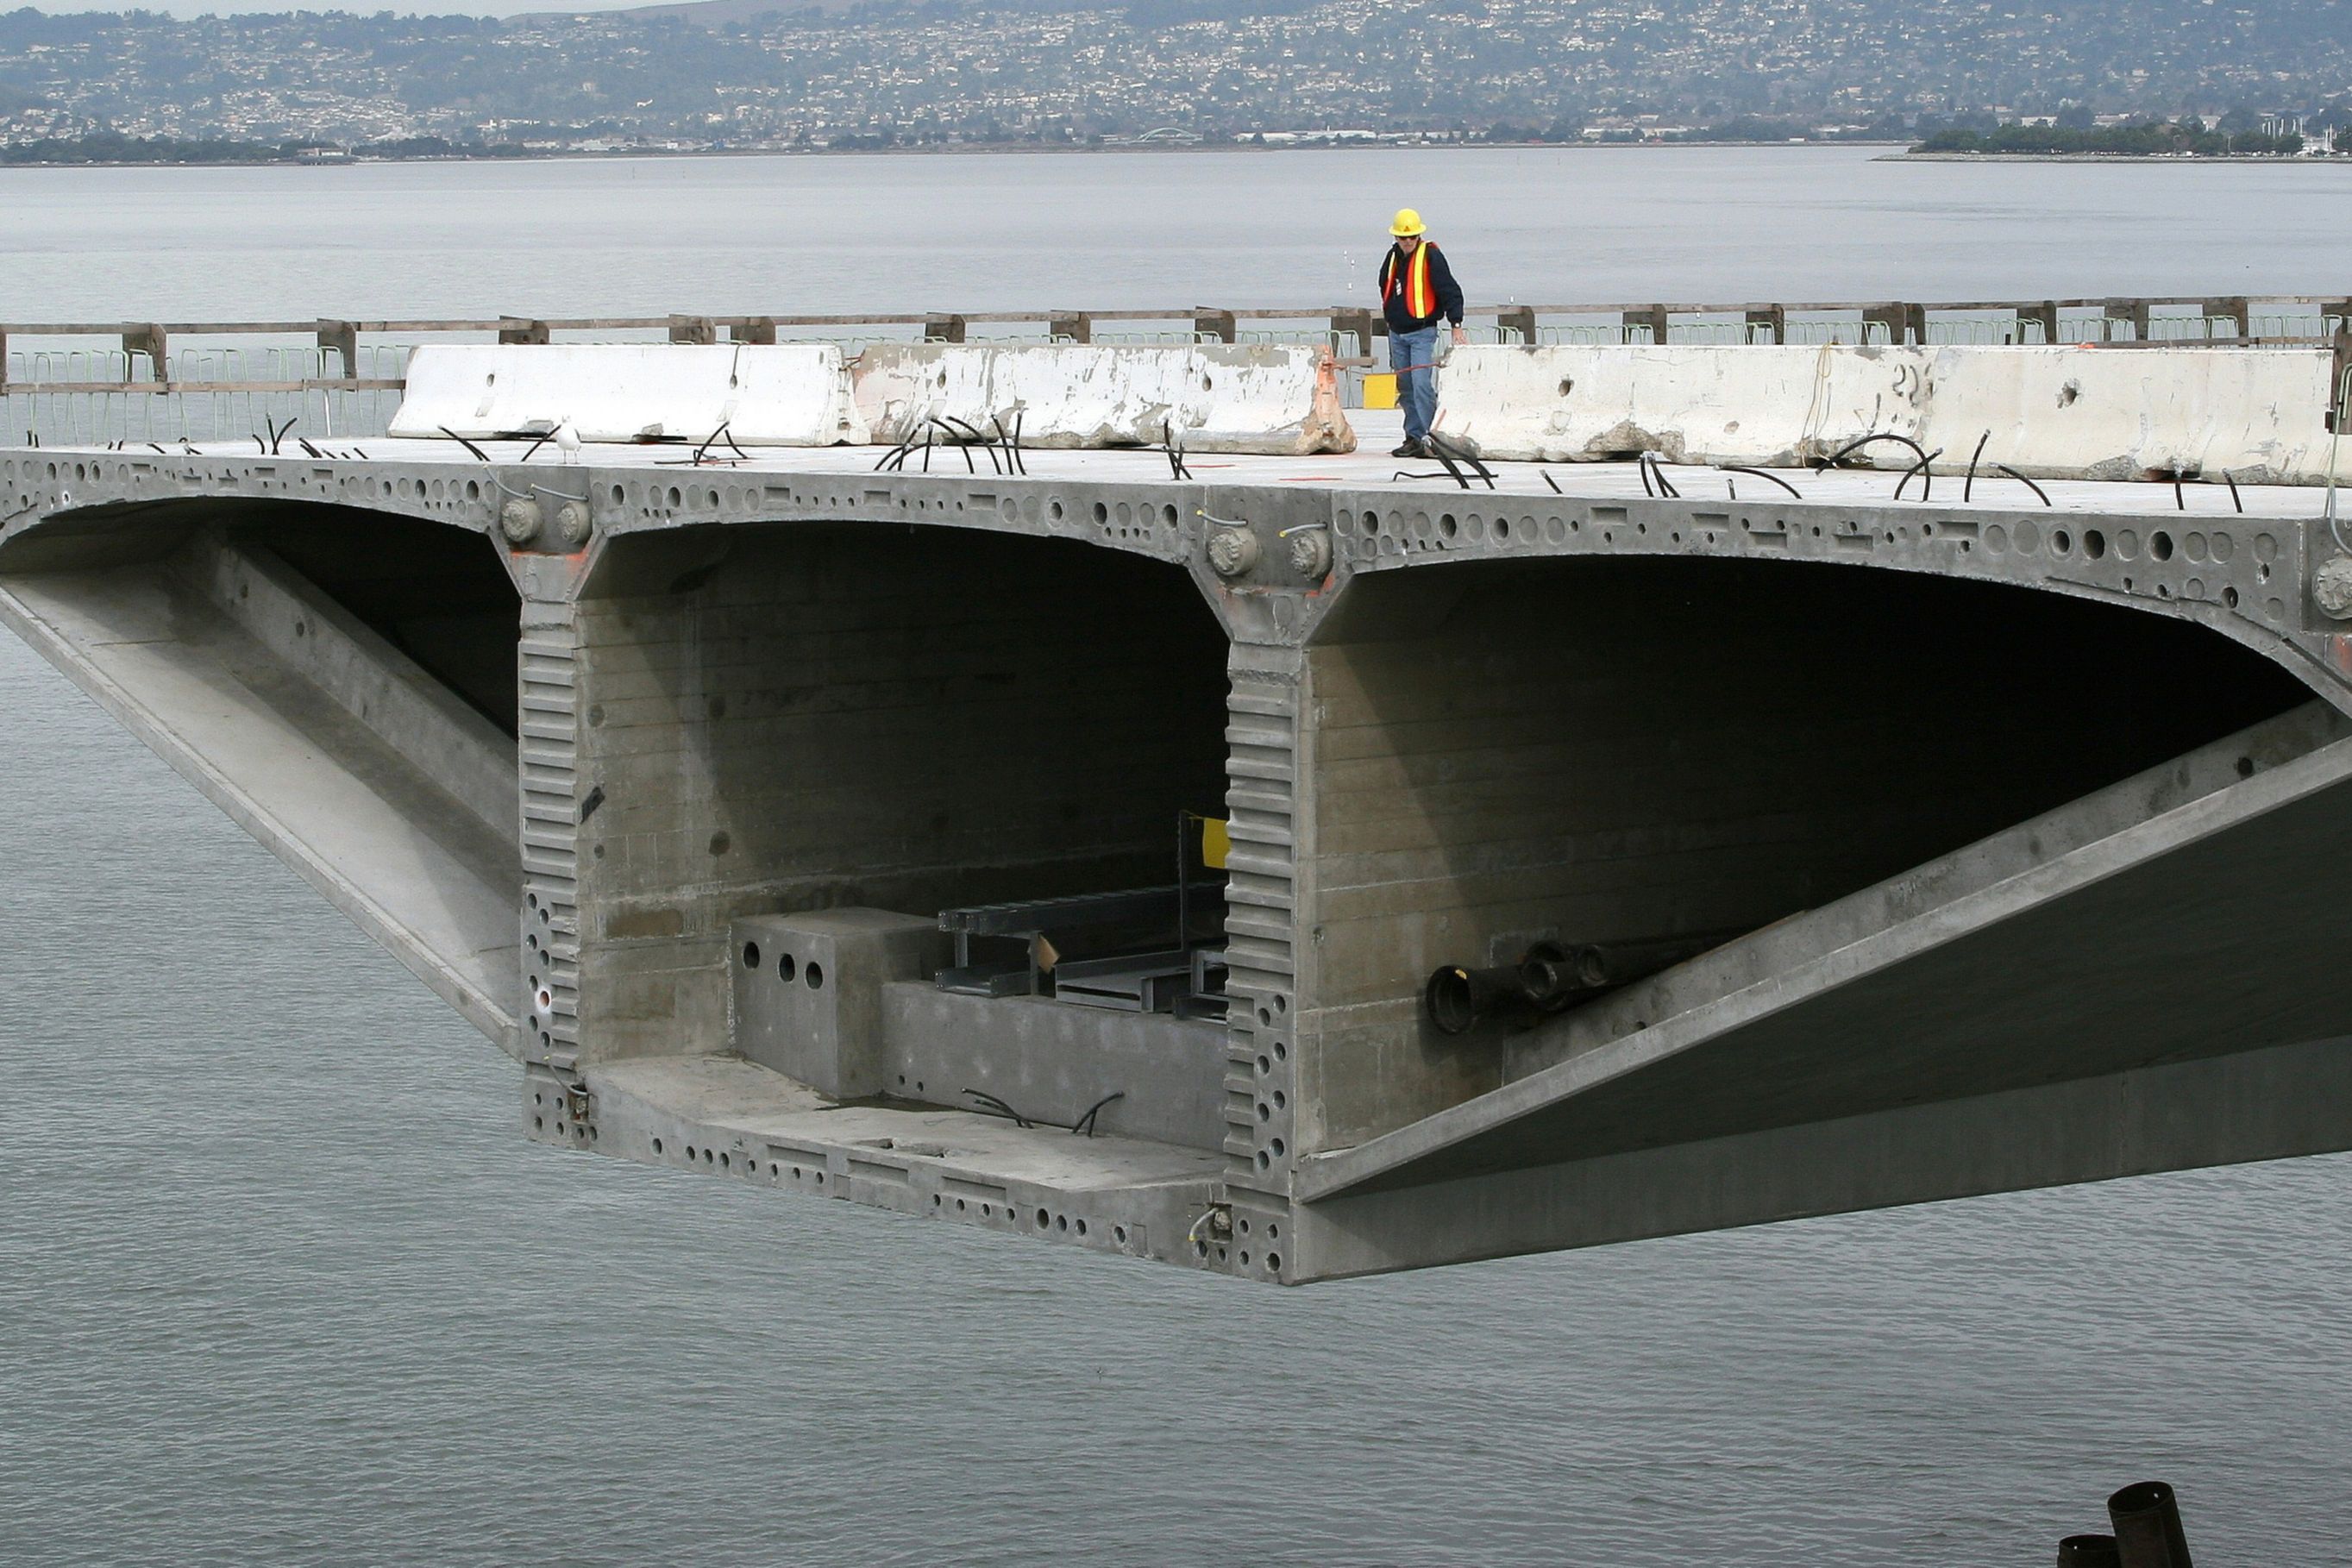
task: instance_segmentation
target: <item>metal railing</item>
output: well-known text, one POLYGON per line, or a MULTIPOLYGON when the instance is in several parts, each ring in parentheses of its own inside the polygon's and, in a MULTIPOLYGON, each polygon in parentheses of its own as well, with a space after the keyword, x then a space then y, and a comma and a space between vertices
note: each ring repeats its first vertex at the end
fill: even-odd
MULTIPOLYGON (((1348 306, 845 314, 430 319, 371 321, 0 323, 0 442, 170 444, 264 436, 293 418, 303 437, 322 443, 381 435, 397 405, 409 352, 427 342, 665 341, 684 343, 834 342, 849 355, 877 343, 921 341, 1108 344, 1301 343, 1328 347, 1349 372, 1378 367, 1384 327, 1377 308, 1348 306)), ((1881 301, 1475 305, 1467 313, 1473 339, 1494 343, 2095 344, 2316 345, 2333 347, 2347 363, 2352 296, 2185 296, 1937 302, 1881 301)))

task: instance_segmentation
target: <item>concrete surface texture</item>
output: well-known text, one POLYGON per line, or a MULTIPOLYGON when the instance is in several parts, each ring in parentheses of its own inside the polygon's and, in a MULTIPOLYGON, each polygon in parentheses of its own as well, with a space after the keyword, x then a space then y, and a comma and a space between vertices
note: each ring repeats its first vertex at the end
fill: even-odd
POLYGON ((2319 491, 2284 484, 1934 481, 1858 468, 1784 476, 1796 490, 1683 460, 1668 493, 1631 465, 1499 466, 1494 485, 1368 454, 1164 456, 1113 449, 932 453, 932 470, 875 472, 875 448, 761 447, 693 461, 707 431, 661 446, 586 441, 565 460, 523 438, 381 440, 362 455, 0 451, 0 616, 521 1061, 527 1133, 551 1142, 1263 1280, 1291 1282, 1897 1203, 2352 1146, 2352 1079, 2331 911, 2352 814, 2352 605, 2325 587, 2347 569, 2319 491), (1676 959, 1600 994, 1445 1032, 1423 1006, 1439 968, 1508 969, 1532 950, 1673 946, 1676 959), (1036 909, 984 952, 954 952, 945 910, 1036 909), (1204 988, 1176 1011, 1120 977, 1180 971, 1204 988), (1150 894, 1198 878, 1223 896, 1171 921, 1150 894))
POLYGON ((388 432, 395 437, 491 437, 518 433, 553 435, 564 425, 582 441, 701 440, 721 433, 742 446, 823 446, 866 439, 850 405, 840 350, 830 344, 772 345, 485 344, 420 346, 407 359, 404 396, 388 432))
POLYGON ((1437 428, 1493 459, 1608 462, 1649 450, 1676 461, 1801 468, 1874 437, 1851 460, 1901 470, 1923 460, 1936 474, 1997 473, 1999 463, 2037 479, 2137 479, 2178 474, 2263 484, 2324 484, 2336 454, 2329 422, 2337 362, 2326 349, 2253 349, 1923 346, 1465 346, 1448 358, 1437 428))
POLYGON ((1354 438, 1340 404, 1329 353, 1297 346, 1204 344, 1188 348, 927 343, 870 345, 850 368, 854 402, 877 442, 921 442, 929 421, 950 420, 979 432, 1019 430, 1022 441, 1049 449, 1175 444, 1191 451, 1299 455, 1353 450, 1354 438))

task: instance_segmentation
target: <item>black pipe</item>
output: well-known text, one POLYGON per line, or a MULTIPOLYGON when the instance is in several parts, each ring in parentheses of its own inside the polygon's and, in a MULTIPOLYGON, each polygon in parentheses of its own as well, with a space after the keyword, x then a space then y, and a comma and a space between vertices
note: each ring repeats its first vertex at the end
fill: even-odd
POLYGON ((2118 1568, 2192 1568, 2174 1492, 2167 1483, 2152 1481, 2127 1486, 2110 1496, 2107 1507, 2116 1542, 2118 1568))
POLYGON ((1599 946, 1585 943, 1566 951, 1551 943, 1541 943, 1530 948, 1518 967, 1522 989, 1533 1004, 1543 1011, 1557 1011, 1579 996, 1603 989, 1611 984, 1608 956, 1599 946))
POLYGON ((1741 933, 1731 929, 1666 937, 1601 943, 1559 944, 1541 942, 1528 948, 1517 963, 1475 969, 1458 964, 1441 965, 1424 984, 1424 1007, 1433 1024, 1446 1036, 1461 1036, 1483 1024, 1502 1023, 1520 1027, 1707 952, 1741 933))
POLYGON ((1473 970, 1460 965, 1443 965, 1433 973, 1424 987, 1424 1005, 1431 1021, 1443 1034, 1460 1037, 1483 1023, 1510 1016, 1524 1017, 1530 1010, 1523 987, 1518 964, 1473 970))
POLYGON ((2106 1534, 2082 1534, 2064 1538, 2059 1543, 2056 1560, 2057 1568, 2121 1568, 2116 1538, 2106 1534))

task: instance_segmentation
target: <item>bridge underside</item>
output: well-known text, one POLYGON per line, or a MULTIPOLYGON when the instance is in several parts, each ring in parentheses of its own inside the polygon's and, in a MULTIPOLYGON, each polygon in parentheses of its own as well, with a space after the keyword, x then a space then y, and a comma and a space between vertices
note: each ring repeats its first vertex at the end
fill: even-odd
MULTIPOLYGON (((2300 524, 2238 522, 2248 609, 2000 575, 1977 549, 1939 571, 1814 561, 1686 503, 1603 504, 1512 528, 1539 558, 1347 556, 1305 574, 1284 564, 1306 519, 1372 515, 1325 491, 883 476, 680 495, 654 517, 626 468, 579 470, 600 511, 585 550, 499 542, 494 521, 417 483, 406 516, 332 494, 85 500, 0 539, 0 616, 525 1065, 526 1128, 549 1142, 1264 1279, 1290 1282, 2352 1145, 2338 879, 2352 842, 2352 724, 2308 652, 2246 618, 2304 615, 2300 524), (1563 1005, 1497 1008, 1456 1031, 1424 1005, 1433 970, 1506 970, 1545 947, 1654 955, 1563 1005), (1267 562, 1252 575, 1211 568, 1202 517, 1255 519, 1267 562), (1601 536, 1631 517, 1657 526, 1624 550, 1601 536)), ((1935 512, 1947 538, 1982 542, 1990 513, 1935 512)))

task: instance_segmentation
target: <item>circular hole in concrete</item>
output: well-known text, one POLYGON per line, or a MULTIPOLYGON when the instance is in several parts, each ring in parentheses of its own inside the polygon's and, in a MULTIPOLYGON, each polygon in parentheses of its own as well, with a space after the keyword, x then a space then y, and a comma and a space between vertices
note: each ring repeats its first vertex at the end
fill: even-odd
POLYGON ((821 964, 812 960, 804 968, 805 984, 812 990, 821 989, 824 984, 824 973, 821 964))
POLYGON ((2148 548, 2151 558, 2159 562, 2170 559, 2174 552, 2174 542, 2168 532, 2159 531, 2149 536, 2148 548))
POLYGON ((2095 560, 2103 558, 2106 552, 2106 541, 2103 532, 2095 529, 2085 530, 2083 540, 2084 551, 2087 558, 2095 560))
POLYGON ((657 1154, 663 1152, 664 1147, 663 1142, 660 1138, 656 1137, 652 1140, 652 1150, 657 1154))
POLYGON ((757 969, 761 963, 761 951, 755 941, 744 944, 742 951, 742 963, 748 969, 757 969))
POLYGON ((1267 1253, 1265 1258, 1264 1262, 1267 1270, 1278 1272, 1281 1267, 1281 1260, 1278 1254, 1267 1253))
POLYGON ((793 956, 788 952, 779 958, 777 964, 777 971, 780 980, 788 983, 795 978, 796 964, 793 956))

